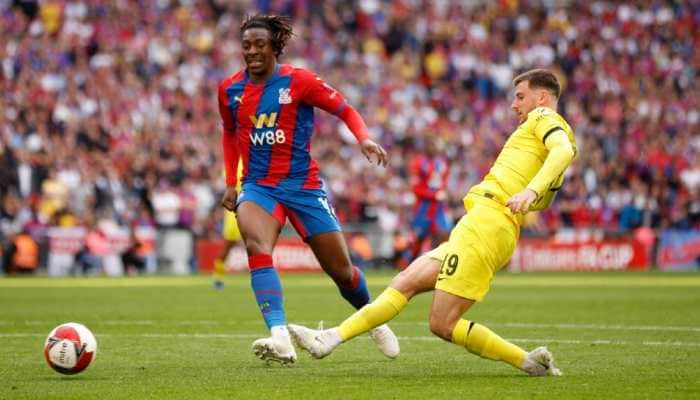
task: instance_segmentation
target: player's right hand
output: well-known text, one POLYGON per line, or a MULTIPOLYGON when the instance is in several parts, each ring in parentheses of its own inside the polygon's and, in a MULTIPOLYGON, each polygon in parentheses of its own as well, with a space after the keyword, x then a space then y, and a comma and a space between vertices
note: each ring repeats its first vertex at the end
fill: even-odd
POLYGON ((235 186, 230 186, 226 188, 226 190, 221 201, 221 205, 225 208, 230 211, 234 211, 236 205, 238 193, 235 186))
POLYGON ((529 188, 525 188, 520 192, 513 196, 507 201, 506 206, 510 208, 511 212, 515 214, 520 212, 527 213, 529 209, 531 204, 537 199, 537 194, 533 190, 529 188))
POLYGON ((370 163, 372 162, 372 154, 376 155, 377 159, 377 165, 386 166, 388 162, 388 156, 386 151, 379 145, 370 139, 366 138, 360 142, 361 150, 370 163))

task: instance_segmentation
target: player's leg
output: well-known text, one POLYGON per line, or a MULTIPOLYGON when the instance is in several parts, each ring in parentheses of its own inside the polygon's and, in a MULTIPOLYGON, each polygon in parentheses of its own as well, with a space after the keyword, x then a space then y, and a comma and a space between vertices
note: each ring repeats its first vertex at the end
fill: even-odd
POLYGON ((218 257, 214 260, 213 283, 213 287, 218 290, 222 290, 224 286, 224 282, 223 280, 226 272, 225 261, 231 249, 236 243, 224 239, 224 246, 221 252, 218 257))
MULTIPOLYGON (((348 249, 339 224, 332 207, 323 190, 308 192, 295 193, 292 197, 286 194, 279 195, 285 206, 285 210, 290 221, 298 233, 307 243, 314 253, 322 268, 335 282, 343 298, 355 308, 360 308, 371 301, 364 274, 360 269, 352 265, 348 249)), ((395 357, 399 351, 398 339, 388 326, 383 325, 375 328, 370 334, 380 351, 388 357, 395 357)))
POLYGON ((288 363, 296 361, 296 355, 287 330, 287 322, 284 307, 282 287, 279 276, 272 263, 272 252, 284 220, 284 213, 275 201, 261 193, 248 189, 244 198, 239 200, 237 211, 238 225, 245 244, 251 276, 251 286, 265 322, 271 333, 271 337, 256 340, 253 344, 253 349, 256 355, 262 359, 288 363))
POLYGON ((425 254, 417 259, 393 278, 388 288, 371 303, 365 306, 339 325, 338 330, 340 338, 343 342, 351 339, 373 328, 389 321, 397 316, 403 309, 411 298, 417 294, 433 290, 441 262, 425 254))
POLYGON ((417 258, 424 246, 425 242, 428 237, 427 235, 420 231, 414 231, 414 234, 412 236, 413 240, 412 242, 402 256, 402 261, 410 263, 410 260, 413 260, 417 258))
MULTIPOLYGON (((358 310, 370 302, 370 296, 364 274, 358 267, 352 265, 344 238, 340 231, 332 231, 318 234, 307 238, 307 242, 324 270, 335 282, 343 298, 358 310)), ((370 335, 382 353, 387 357, 394 358, 399 354, 400 350, 398 340, 395 335, 387 325, 374 325, 370 335)))
POLYGON ((465 312, 474 304, 474 300, 464 298, 436 289, 430 313, 430 329, 435 335, 465 348, 472 353, 491 360, 504 361, 520 369, 525 357, 525 351, 519 347, 503 339, 488 328, 475 322, 461 319, 465 312))
MULTIPOLYGON (((323 190, 299 193, 292 197, 285 197, 285 207, 290 221, 299 234, 309 245, 324 271, 331 277, 338 287, 343 298, 347 300, 352 306, 358 309, 370 302, 370 297, 364 273, 352 264, 345 239, 340 231, 340 226, 330 203, 323 190)), ((386 356, 392 358, 397 356, 399 352, 399 343, 395 335, 387 325, 379 325, 370 331, 370 335, 381 352, 386 356)))
POLYGON ((272 252, 281 228, 281 223, 253 201, 247 201, 240 204, 238 208, 238 220, 249 260, 249 268, 251 272, 251 280, 253 289, 256 293, 256 297, 268 327, 286 324, 282 302, 281 286, 277 273, 272 264, 272 252))
POLYGON ((364 274, 360 269, 352 265, 346 243, 342 234, 340 231, 334 231, 317 234, 306 239, 307 243, 312 250, 322 268, 333 280, 336 284, 343 298, 355 308, 358 309, 370 302, 370 296, 364 274))
POLYGON ((430 222, 428 218, 428 212, 429 202, 425 201, 419 201, 414 208, 414 214, 410 224, 411 228, 411 241, 401 256, 399 263, 399 269, 402 269, 418 257, 425 241, 430 233, 430 222))
POLYGON ((430 329, 437 336, 466 348, 468 351, 486 358, 505 361, 519 368, 524 359, 525 351, 518 347, 503 340, 488 329, 474 322, 462 319, 463 314, 477 301, 481 301, 488 291, 493 274, 511 255, 515 244, 515 227, 499 225, 511 223, 498 215, 497 211, 484 207, 475 207, 461 219, 451 234, 436 282, 436 289, 430 311, 430 329))
POLYGON ((213 286, 217 289, 223 289, 223 278, 225 274, 225 260, 230 251, 241 239, 241 234, 238 225, 235 213, 224 209, 224 214, 222 228, 222 236, 225 242, 224 247, 219 255, 214 262, 214 279, 213 286))
POLYGON ((285 212, 296 231, 310 247, 315 255, 322 269, 331 277, 338 287, 342 296, 355 308, 359 308, 370 302, 370 297, 363 272, 352 265, 348 249, 332 206, 323 190, 303 191, 291 193, 277 193, 279 201, 284 204, 285 212))
POLYGON ((461 318, 473 304, 474 300, 467 299, 436 289, 430 313, 430 329, 437 336, 465 348, 470 352, 484 358, 507 363, 533 376, 560 375, 561 373, 555 365, 551 354, 545 347, 539 347, 529 353, 518 346, 504 339, 484 325, 461 318))
POLYGON ((493 273, 503 266, 513 253, 517 239, 517 228, 497 209, 486 207, 475 207, 461 220, 452 232, 436 283, 436 289, 430 311, 430 329, 435 335, 465 348, 472 353, 488 359, 506 362, 531 374, 537 374, 550 367, 554 370, 550 354, 546 365, 539 365, 536 371, 530 368, 528 354, 520 347, 505 340, 485 326, 462 318, 475 301, 482 301, 489 289, 493 273))
POLYGON ((412 297, 423 292, 433 290, 440 265, 440 261, 425 255, 418 258, 405 269, 395 276, 387 289, 371 303, 356 312, 336 327, 326 330, 314 330, 302 326, 290 324, 289 329, 298 344, 316 358, 322 358, 328 355, 340 344, 349 340, 378 326, 382 326, 400 313, 412 297))
POLYGON ((448 216, 446 208, 444 205, 438 206, 438 208, 431 222, 431 235, 433 243, 433 247, 448 240, 451 231, 453 227, 452 221, 448 216))

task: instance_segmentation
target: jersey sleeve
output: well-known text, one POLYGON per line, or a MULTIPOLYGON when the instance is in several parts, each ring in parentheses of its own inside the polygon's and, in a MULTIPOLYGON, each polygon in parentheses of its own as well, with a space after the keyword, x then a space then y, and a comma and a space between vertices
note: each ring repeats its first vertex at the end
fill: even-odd
POLYGON ((340 118, 348 127, 358 141, 362 141, 369 136, 366 125, 360 114, 350 105, 342 94, 325 82, 319 77, 308 71, 300 70, 299 76, 304 82, 306 89, 304 95, 304 102, 310 105, 321 109, 340 118))
POLYGON ((224 132, 230 133, 234 133, 236 128, 235 123, 235 119, 231 110, 228 103, 228 99, 226 95, 226 89, 223 81, 219 86, 218 91, 218 102, 219 112, 222 119, 223 128, 224 132))
POLYGON ((537 198, 531 206, 530 210, 539 210, 547 208, 552 203, 557 192, 563 183, 565 171, 572 162, 576 155, 576 149, 569 139, 566 129, 567 125, 562 120, 555 111, 545 107, 538 107, 528 115, 528 127, 536 138, 542 143, 547 150, 547 155, 542 165, 536 174, 526 186, 537 194, 537 198))
POLYGON ((223 83, 219 85, 218 94, 218 101, 219 111, 222 121, 222 142, 223 158, 225 170, 225 177, 227 186, 236 186, 238 179, 237 169, 239 160, 239 152, 236 140, 236 130, 235 119, 231 110, 228 104, 228 100, 225 91, 225 87, 223 83))
POLYGON ((550 205, 563 182, 563 176, 565 171, 572 162, 575 156, 575 152, 565 132, 560 129, 556 129, 551 135, 546 142, 546 146, 548 150, 548 154, 541 168, 526 187, 538 194, 534 206, 538 209, 546 208, 550 205))
POLYGON ((348 105, 343 95, 325 82, 319 77, 309 71, 303 70, 298 70, 297 74, 298 78, 302 79, 305 89, 303 98, 304 102, 312 106, 320 108, 329 113, 337 115, 348 105))
POLYGON ((533 122, 532 128, 534 129, 534 134, 546 147, 546 142, 550 135, 556 131, 560 130, 565 133, 566 132, 555 112, 545 107, 539 107, 532 111, 527 120, 532 120, 533 122))

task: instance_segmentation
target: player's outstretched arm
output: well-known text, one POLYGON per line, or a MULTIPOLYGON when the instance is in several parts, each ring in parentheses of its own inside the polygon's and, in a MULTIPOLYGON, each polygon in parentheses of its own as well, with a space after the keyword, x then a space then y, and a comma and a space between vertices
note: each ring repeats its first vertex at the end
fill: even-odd
POLYGON ((370 139, 366 125, 360 114, 351 106, 348 103, 337 116, 342 119, 358 141, 360 145, 362 153, 368 160, 371 164, 373 161, 373 157, 376 157, 377 165, 386 166, 388 161, 388 156, 386 151, 381 146, 370 139))
POLYGON ((336 116, 343 121, 359 143, 363 154, 371 163, 373 157, 376 157, 378 165, 386 166, 388 159, 386 151, 379 145, 370 139, 367 127, 362 117, 358 111, 348 103, 342 94, 309 71, 302 70, 298 70, 298 76, 302 79, 304 79, 307 86, 304 101, 312 106, 320 108, 336 116))

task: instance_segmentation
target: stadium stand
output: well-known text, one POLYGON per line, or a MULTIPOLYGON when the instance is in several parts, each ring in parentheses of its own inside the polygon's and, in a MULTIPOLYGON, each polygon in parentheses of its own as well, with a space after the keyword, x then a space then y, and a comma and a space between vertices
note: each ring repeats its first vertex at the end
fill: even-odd
MULTIPOLYGON (((21 232, 30 232, 40 247, 45 266, 53 227, 79 228, 94 224, 118 237, 119 247, 131 248, 132 230, 143 248, 157 249, 153 232, 190 232, 193 238, 216 238, 222 218, 218 200, 223 190, 219 119, 215 102, 218 80, 242 66, 237 28, 244 14, 258 11, 293 15, 296 35, 282 61, 308 66, 342 91, 365 118, 375 138, 390 152, 390 165, 384 170, 371 168, 353 147, 354 139, 336 120, 320 112, 313 152, 322 168, 339 216, 347 225, 372 232, 374 254, 389 258, 396 236, 407 229, 413 200, 408 180, 408 164, 434 136, 442 137, 451 166, 448 188, 451 210, 456 218, 463 212, 461 199, 468 187, 480 180, 516 122, 509 111, 511 79, 519 72, 536 66, 556 69, 565 85, 561 109, 576 131, 580 153, 552 210, 530 216, 524 234, 544 237, 563 228, 593 228, 621 234, 667 230, 696 231, 700 229, 700 95, 697 76, 700 66, 700 6, 699 2, 525 1, 462 2, 410 0, 384 2, 376 0, 332 1, 293 0, 233 2, 210 0, 112 2, 49 0, 40 2, 0 0, 0 237, 5 248, 21 232)), ((82 246, 68 238, 64 251, 78 252, 82 246)))

